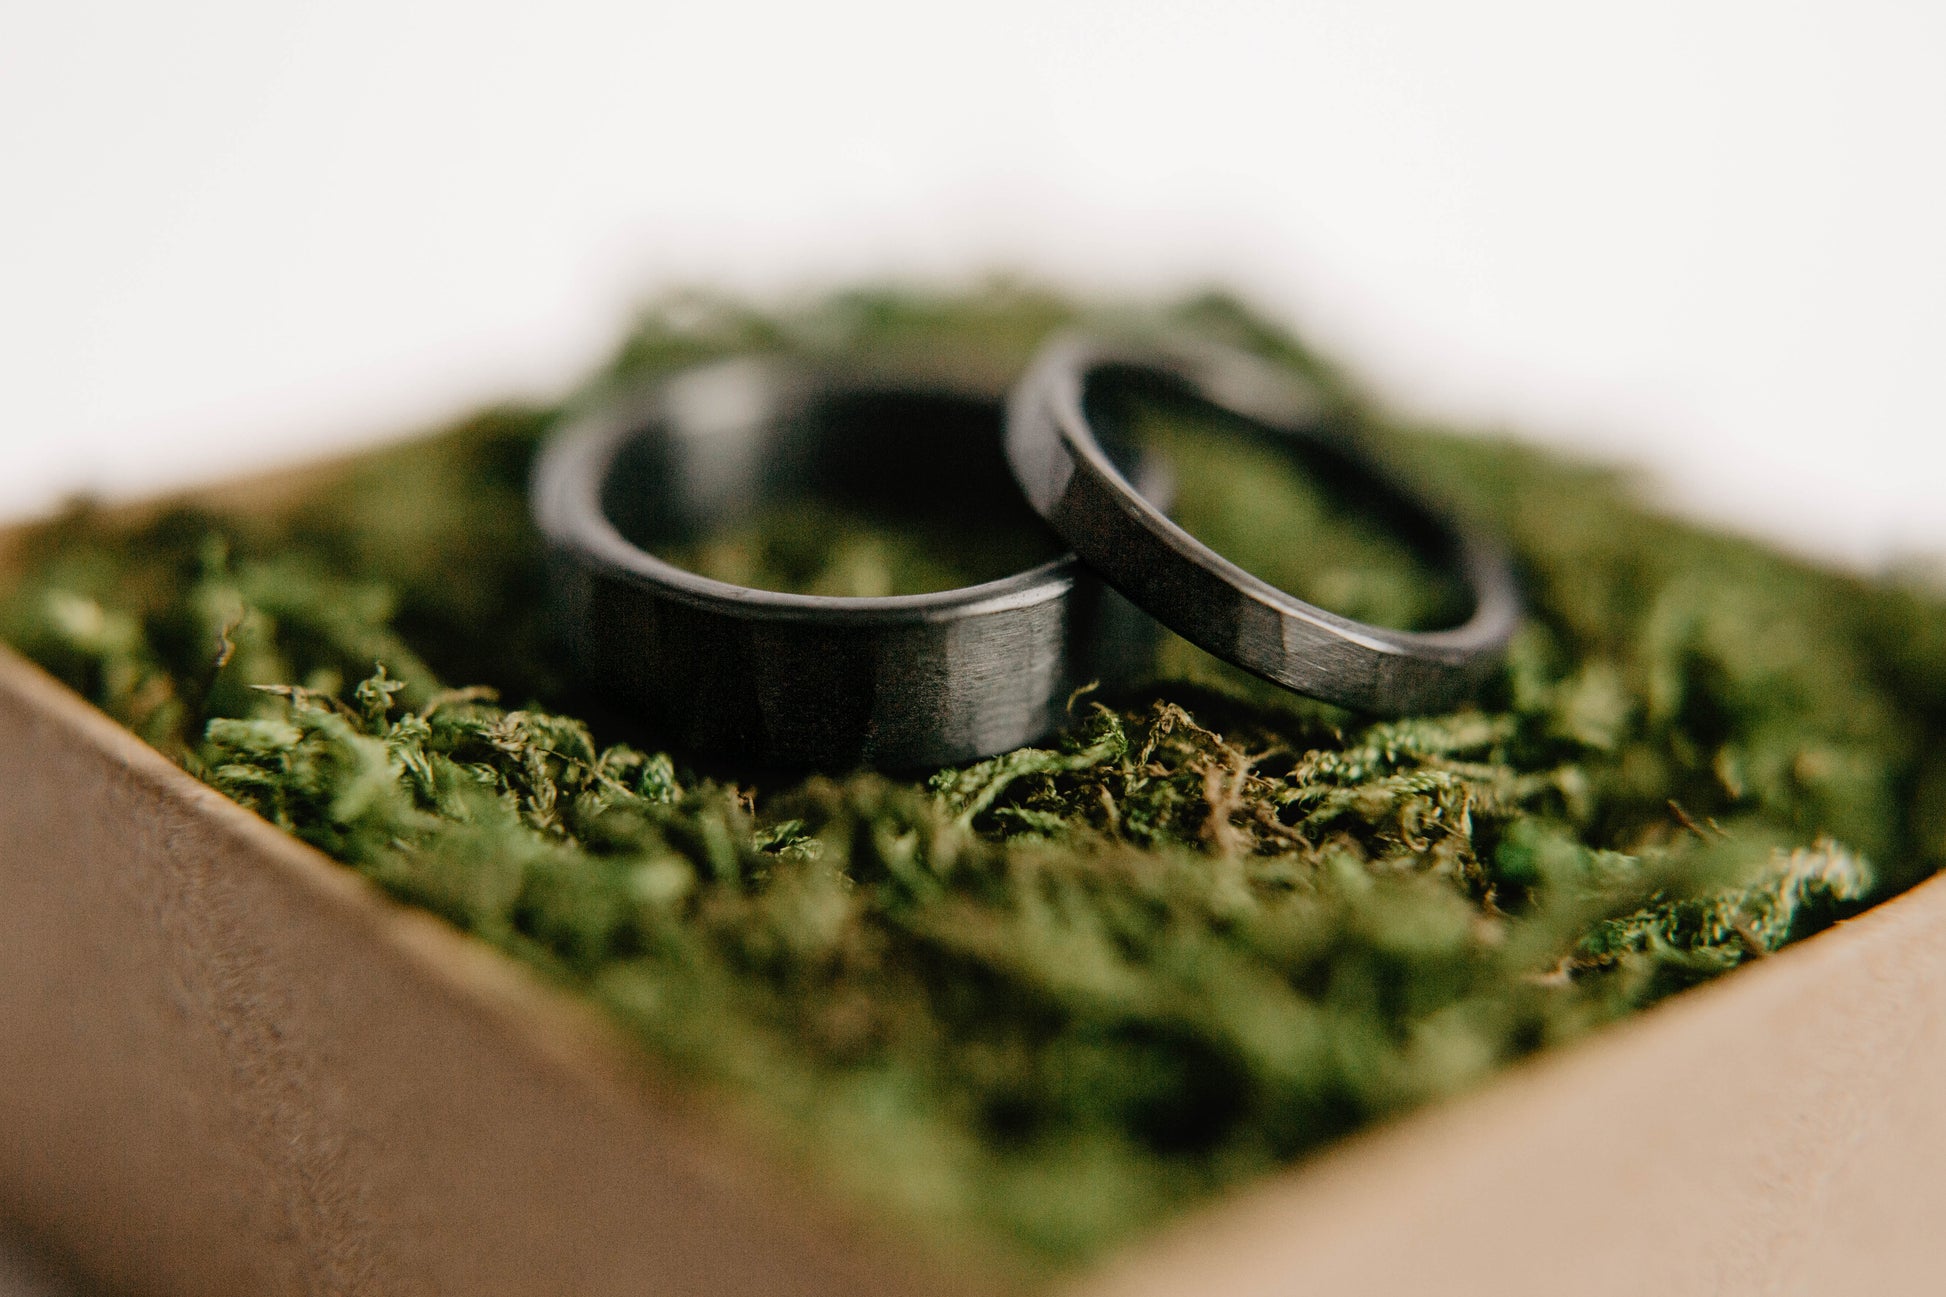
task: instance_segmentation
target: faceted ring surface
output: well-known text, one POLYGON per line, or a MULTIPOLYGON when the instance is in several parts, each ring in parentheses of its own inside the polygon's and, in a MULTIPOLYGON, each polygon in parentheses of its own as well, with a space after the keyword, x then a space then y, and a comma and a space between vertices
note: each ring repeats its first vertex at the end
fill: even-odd
POLYGON ((1046 560, 1007 576, 956 589, 879 597, 833 597, 750 588, 702 576, 650 553, 750 523, 765 507, 810 498, 874 496, 923 513, 968 508, 1045 535, 1006 469, 1000 396, 821 373, 783 361, 746 359, 713 363, 603 401, 570 421, 544 446, 532 479, 532 512, 553 558, 553 591, 577 674, 595 694, 656 724, 656 741, 773 764, 817 768, 914 768, 973 760, 1033 742, 1063 723, 1072 691, 1097 678, 1120 678, 1152 649, 1153 627, 1046 535, 1046 560))
POLYGON ((1392 715, 1448 709, 1469 698, 1493 668, 1521 618, 1519 591, 1509 558, 1499 544, 1408 484, 1351 434, 1325 428, 1315 394, 1286 371, 1246 353, 1195 344, 1125 345, 1066 335, 1046 345, 1010 396, 1005 444, 1012 469, 1035 509, 1091 568, 1162 624, 1215 655, 1285 688, 1357 710, 1392 715), (1120 467, 1134 451, 1126 431, 1101 412, 1117 392, 1144 391, 1204 405, 1271 443, 1328 461, 1334 472, 1374 500, 1418 548, 1460 575, 1472 600, 1471 614, 1451 629, 1414 632, 1364 624, 1314 606, 1258 578, 1196 539, 1134 485, 1120 467))

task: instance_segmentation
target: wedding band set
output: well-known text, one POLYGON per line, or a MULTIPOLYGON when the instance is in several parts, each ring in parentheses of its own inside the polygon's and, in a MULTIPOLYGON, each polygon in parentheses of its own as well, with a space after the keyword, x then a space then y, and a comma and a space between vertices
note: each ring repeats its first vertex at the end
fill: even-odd
POLYGON ((533 514, 554 561, 554 591, 575 670, 591 688, 655 724, 661 741, 774 765, 906 769, 970 761, 1034 742, 1062 724, 1075 688, 1135 678, 1151 661, 1157 623, 1265 680, 1331 702, 1380 715, 1439 710, 1465 701, 1491 670, 1521 617, 1512 564, 1496 543, 1410 487, 1354 437, 1321 421, 1316 396, 1290 373, 1249 354, 1197 344, 1123 345, 1070 335, 1045 346, 1004 403, 984 394, 812 368, 782 359, 742 358, 701 366, 649 388, 612 396, 567 423, 543 448, 532 483, 533 514), (1305 603, 1226 560, 1169 518, 1167 472, 1111 414, 1114 395, 1146 392, 1201 405, 1272 445, 1291 448, 1378 501, 1409 541, 1463 578, 1473 605, 1463 624, 1430 633, 1366 625, 1305 603), (995 580, 939 592, 859 598, 767 591, 709 579, 648 551, 710 536, 806 493, 818 498, 894 497, 922 510, 935 501, 1050 528, 1072 551, 995 580))

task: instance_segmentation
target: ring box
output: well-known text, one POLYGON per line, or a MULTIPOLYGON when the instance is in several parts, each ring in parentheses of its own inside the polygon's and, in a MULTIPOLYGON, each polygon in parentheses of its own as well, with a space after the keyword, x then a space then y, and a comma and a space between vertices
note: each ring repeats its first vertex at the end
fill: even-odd
MULTIPOLYGON (((931 1253, 837 1204, 680 1086, 595 1012, 430 916, 394 903, 357 876, 203 786, 26 661, 0 648, 0 1218, 114 1290, 135 1293, 689 1293, 730 1297, 1006 1294, 1030 1283, 1002 1260, 931 1253)), ((1946 880, 1934 880, 1818 936, 1503 1075, 1474 1093, 1375 1129, 1192 1213, 1091 1269, 1055 1277, 1052 1290, 1078 1297, 1262 1297, 1316 1293, 1673 1294, 1937 1291, 1936 1223, 1946 1212, 1946 1102, 1946 880)), ((223 488, 223 499, 265 502, 303 487, 304 474, 223 488)))

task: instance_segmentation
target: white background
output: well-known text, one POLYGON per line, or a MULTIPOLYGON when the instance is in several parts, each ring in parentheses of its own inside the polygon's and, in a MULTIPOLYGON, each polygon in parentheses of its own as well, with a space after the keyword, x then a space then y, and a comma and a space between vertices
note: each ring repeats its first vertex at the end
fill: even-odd
POLYGON ((384 435, 496 395, 556 392, 611 345, 634 300, 674 282, 787 294, 864 275, 960 280, 1002 266, 1105 292, 1225 282, 1309 331, 1395 400, 1654 465, 1684 505, 1855 563, 1946 545, 1946 237, 1946 6, 1927 0, 1575 3, 991 3, 963 10, 902 3, 551 2, 0 1, 0 513, 30 512, 83 485, 125 494, 384 435))

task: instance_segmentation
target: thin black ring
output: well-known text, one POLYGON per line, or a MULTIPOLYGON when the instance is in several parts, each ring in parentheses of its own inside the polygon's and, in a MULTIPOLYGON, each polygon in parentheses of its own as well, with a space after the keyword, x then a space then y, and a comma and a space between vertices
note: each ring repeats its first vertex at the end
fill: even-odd
POLYGON ((1316 396, 1284 371, 1249 354, 1200 345, 1124 346, 1069 335, 1047 344, 1014 390, 1009 405, 1006 446, 1014 472, 1034 507, 1089 566, 1163 624, 1213 654, 1283 687, 1353 709, 1387 715, 1444 710, 1469 698, 1492 670, 1522 616, 1518 587, 1508 556, 1498 544, 1406 485, 1352 438, 1323 432, 1316 396), (1363 624, 1306 603, 1243 570, 1189 534, 1131 484, 1104 449, 1088 416, 1085 399, 1090 382, 1111 369, 1157 378, 1275 437, 1303 439, 1322 446, 1349 465, 1437 541, 1468 585, 1475 607, 1462 626, 1432 632, 1410 632, 1363 624))
POLYGON ((990 421, 995 478, 1009 491, 1000 444, 1003 411, 998 397, 901 382, 834 376, 783 361, 745 358, 702 366, 661 383, 620 393, 573 419, 546 444, 535 466, 531 496, 534 518, 554 557, 555 592, 577 671, 588 686, 657 724, 656 740, 760 763, 823 768, 938 766, 989 756, 1035 741, 1063 723, 1070 694, 1093 679, 1125 675, 1147 651, 1148 622, 1065 554, 1008 577, 948 591, 874 598, 830 597, 747 588, 704 577, 664 561, 628 540, 603 505, 619 457, 646 448, 657 454, 688 436, 716 437, 746 475, 777 474, 779 458, 805 447, 776 440, 821 399, 891 394, 990 421), (709 432, 698 422, 696 392, 715 391, 721 426, 709 432))

